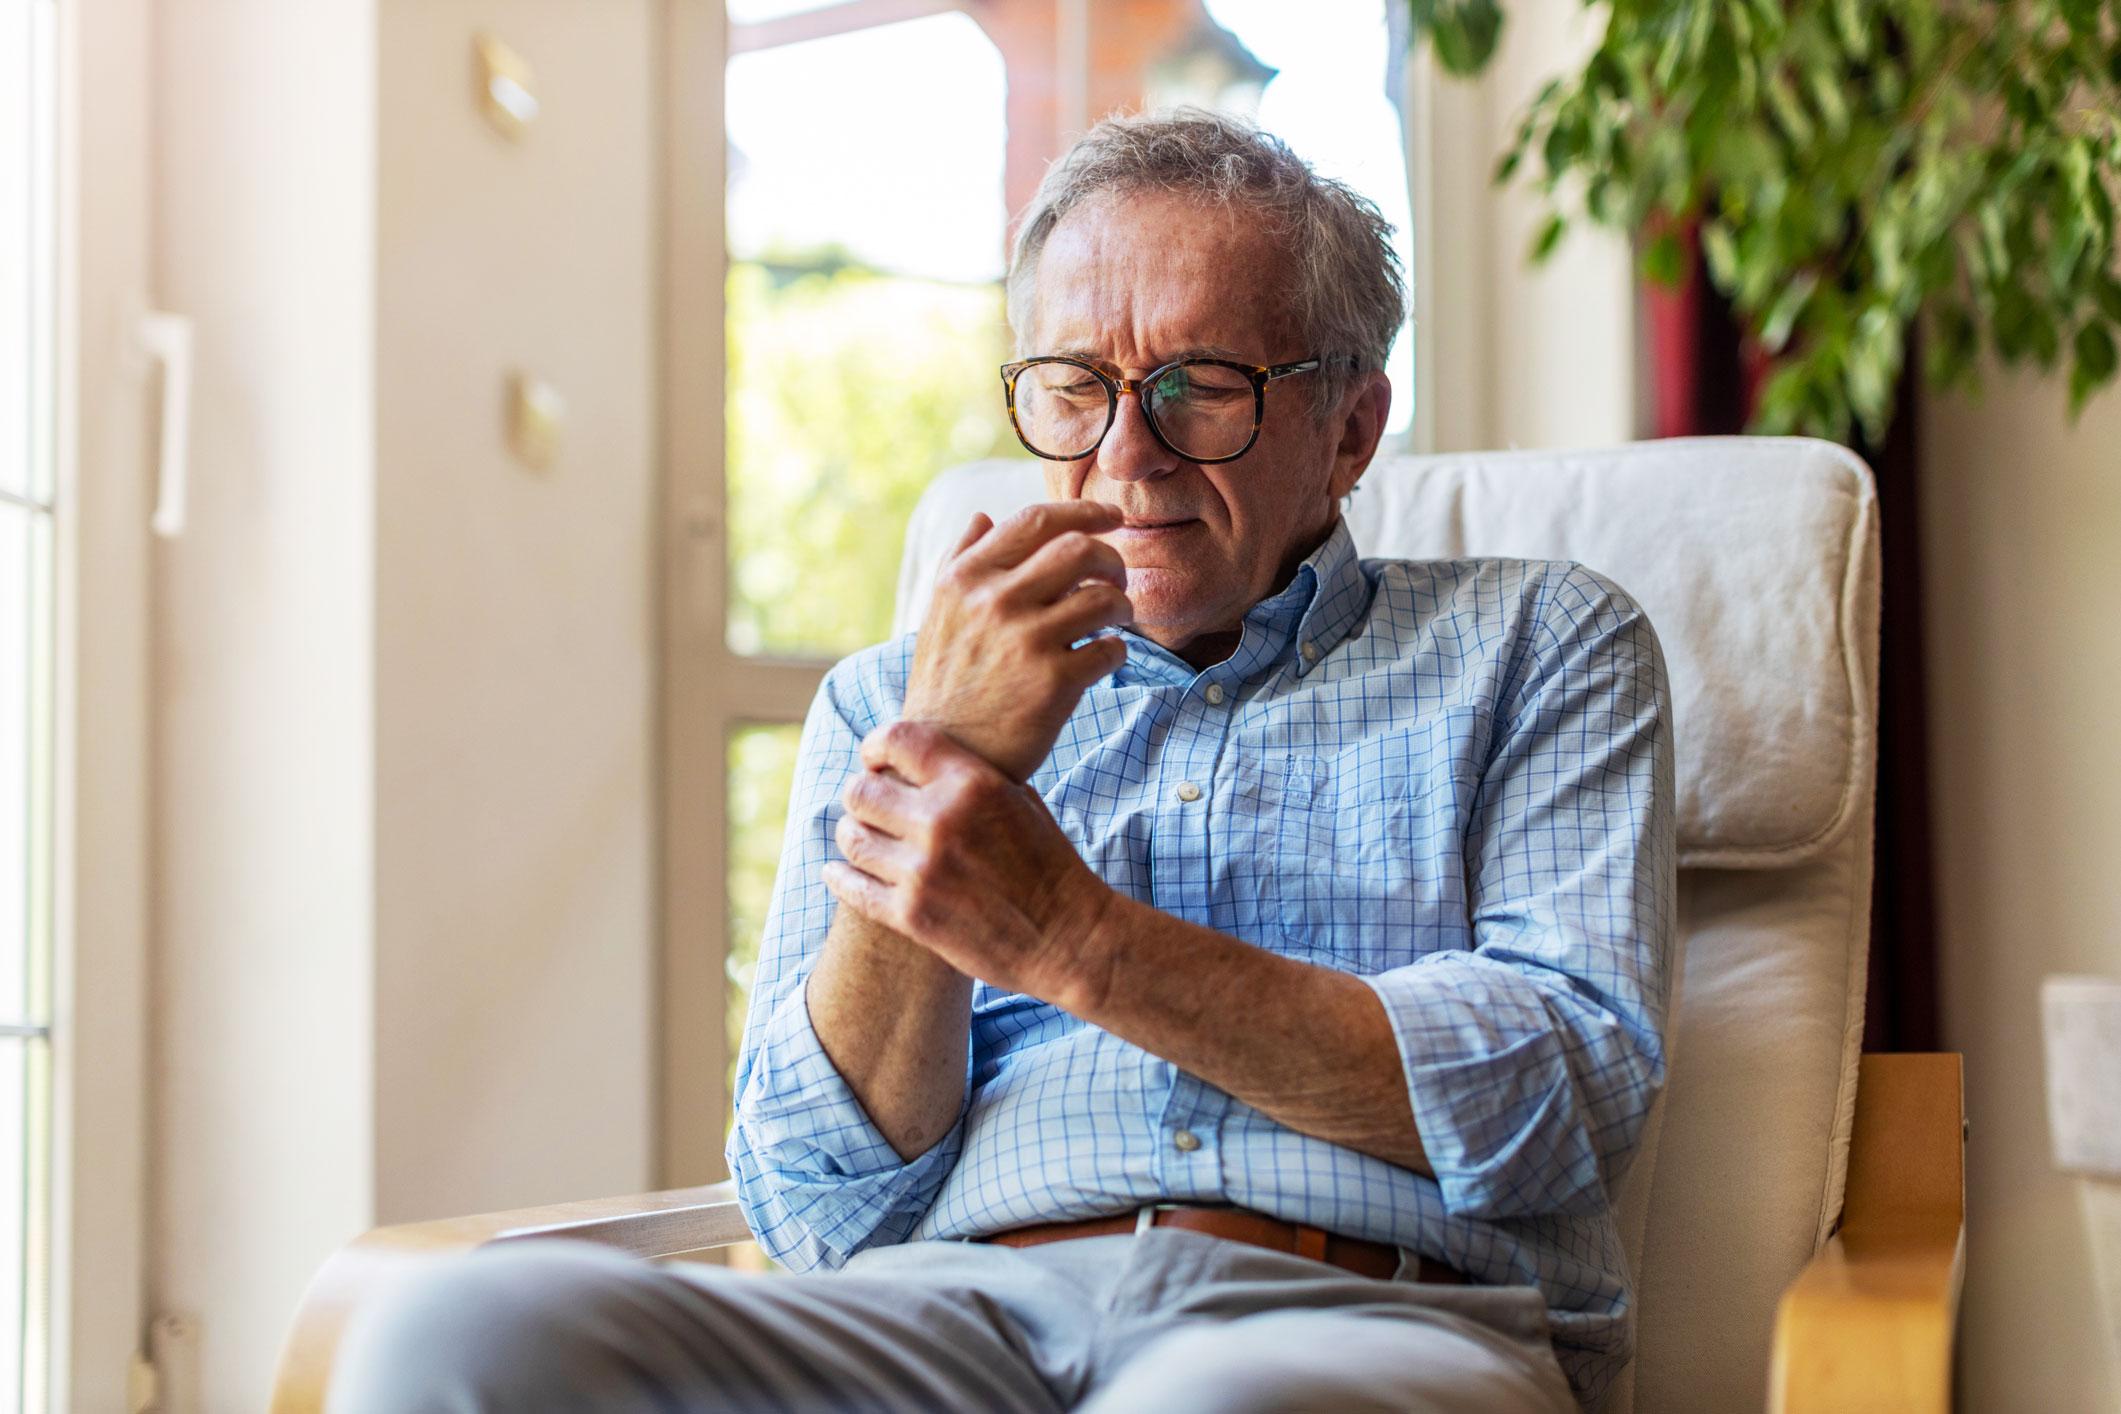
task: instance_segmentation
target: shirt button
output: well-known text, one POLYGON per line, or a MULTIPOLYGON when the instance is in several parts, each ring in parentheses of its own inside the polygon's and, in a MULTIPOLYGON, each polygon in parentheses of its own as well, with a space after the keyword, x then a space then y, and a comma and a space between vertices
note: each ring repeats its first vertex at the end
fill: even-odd
POLYGON ((1195 1133, 1188 1129, 1181 1129, 1174 1134, 1173 1141, 1176 1148, 1185 1152, 1191 1152, 1200 1148, 1202 1142, 1195 1133))
POLYGON ((1300 646, 1301 654, 1307 663, 1314 664, 1318 661, 1321 655, 1315 642, 1306 640, 1300 646))
POLYGON ((1221 706, 1225 699, 1225 694, 1221 685, 1211 683, 1205 688, 1204 693, 1205 700, 1212 706, 1221 706))
POLYGON ((1191 803, 1198 800, 1201 795, 1201 791, 1197 784, 1191 781, 1181 781, 1176 789, 1176 795, 1182 801, 1191 803))

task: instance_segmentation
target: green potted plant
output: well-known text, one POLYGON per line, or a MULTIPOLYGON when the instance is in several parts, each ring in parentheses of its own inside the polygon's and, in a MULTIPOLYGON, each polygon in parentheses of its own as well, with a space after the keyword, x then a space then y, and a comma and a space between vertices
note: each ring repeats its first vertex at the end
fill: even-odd
MULTIPOLYGON (((2007 364, 2068 365, 2070 414, 2116 375, 2121 286, 2114 276, 2116 178, 2121 175, 2121 1, 2088 0, 1585 0, 1606 15, 1605 35, 1580 70, 1551 80, 1531 102, 1494 175, 1535 182, 1550 206, 1530 253, 1544 259, 1575 220, 1586 219, 1637 235, 1646 276, 1672 285, 1688 266, 1687 239, 1697 235, 1707 274, 1767 364, 1752 429, 1882 442, 1917 317, 1927 318, 1925 370, 1934 387, 1974 386, 1978 352, 1990 346, 2007 364)), ((1497 0, 1409 0, 1416 43, 1427 37, 1446 72, 1472 76, 1492 57, 1506 21, 1497 0)))

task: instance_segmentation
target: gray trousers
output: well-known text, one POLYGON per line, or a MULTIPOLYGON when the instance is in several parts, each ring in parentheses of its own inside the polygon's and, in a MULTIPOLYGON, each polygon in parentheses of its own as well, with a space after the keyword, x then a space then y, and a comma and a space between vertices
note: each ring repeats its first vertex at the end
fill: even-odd
POLYGON ((349 1333, 328 1406, 336 1414, 465 1414, 475 1411, 940 1411, 1348 1411, 1373 1410, 1574 1412, 1577 1407, 1550 1345, 1544 1300, 1533 1287, 1461 1287, 1364 1278, 1324 1264, 1178 1229, 1014 1248, 944 1240, 866 1250, 836 1273, 759 1276, 696 1263, 648 1264, 575 1241, 497 1246, 436 1268, 363 1316, 349 1333))

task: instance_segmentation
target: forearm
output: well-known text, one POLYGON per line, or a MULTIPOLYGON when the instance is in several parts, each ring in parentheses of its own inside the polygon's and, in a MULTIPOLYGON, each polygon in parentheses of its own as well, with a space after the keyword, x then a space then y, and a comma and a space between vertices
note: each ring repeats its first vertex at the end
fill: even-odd
POLYGON ((826 1053, 873 1122, 902 1158, 909 1160, 930 1149, 955 1123, 963 1097, 969 1040, 971 981, 926 949, 842 906, 838 911, 807 984, 806 999, 812 1025, 826 1053))
POLYGON ((1356 976, 1286 958, 1117 895, 1102 917, 1092 948, 1094 990, 1076 1003, 1083 1018, 1197 1076, 1294 1129, 1428 1175, 1431 1171, 1417 1131, 1396 1039, 1384 1007, 1370 987, 1356 976))

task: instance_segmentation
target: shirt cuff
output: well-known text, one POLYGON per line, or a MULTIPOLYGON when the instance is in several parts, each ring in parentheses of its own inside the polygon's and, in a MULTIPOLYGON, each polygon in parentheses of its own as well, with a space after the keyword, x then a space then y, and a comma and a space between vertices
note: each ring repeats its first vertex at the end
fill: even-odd
POLYGON ((729 1143, 731 1168, 753 1229, 769 1254, 788 1265, 836 1267, 866 1245, 903 1241, 925 1213, 957 1159, 961 1143, 965 1098, 950 1130, 924 1153, 905 1161, 876 1126, 824 1050, 809 1016, 803 984, 784 995, 754 1039, 745 1092, 737 1100, 737 1122, 729 1143))
POLYGON ((1530 980, 1462 955, 1437 955, 1433 960, 1364 977, 1386 1009, 1398 1044, 1417 1134, 1451 1214, 1496 1221, 1555 1213, 1591 1214, 1607 1206, 1596 1157, 1582 1119, 1562 1037, 1530 980))

